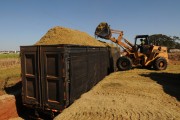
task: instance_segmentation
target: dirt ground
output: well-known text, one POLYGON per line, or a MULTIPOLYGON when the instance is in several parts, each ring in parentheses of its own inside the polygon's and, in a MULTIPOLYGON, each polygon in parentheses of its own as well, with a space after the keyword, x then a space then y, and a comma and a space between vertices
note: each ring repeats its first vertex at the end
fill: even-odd
POLYGON ((122 71, 111 74, 99 83, 91 90, 87 93, 83 94, 80 99, 76 100, 70 107, 66 109, 59 115, 54 119, 57 120, 115 120, 128 119, 133 120, 137 119, 150 120, 154 119, 158 120, 163 119, 173 119, 180 120, 180 86, 180 65, 170 65, 167 70, 163 71, 159 71, 140 69, 135 69, 127 71, 122 71))
POLYGON ((0 120, 6 120, 10 118, 18 117, 19 116, 17 111, 18 111, 16 106, 16 102, 17 102, 14 95, 10 95, 4 94, 6 95, 2 95, 0 98, 0 120))

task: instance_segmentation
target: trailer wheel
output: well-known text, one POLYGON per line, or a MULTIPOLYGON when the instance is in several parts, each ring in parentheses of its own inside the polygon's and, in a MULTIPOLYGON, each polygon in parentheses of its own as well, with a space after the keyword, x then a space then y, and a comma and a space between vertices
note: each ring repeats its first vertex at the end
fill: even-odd
POLYGON ((126 70, 130 70, 132 67, 132 62, 130 58, 123 56, 124 57, 120 57, 117 61, 117 65, 118 69, 122 71, 126 70))
POLYGON ((167 67, 167 60, 165 58, 161 57, 157 58, 154 62, 153 66, 155 70, 165 70, 167 67))

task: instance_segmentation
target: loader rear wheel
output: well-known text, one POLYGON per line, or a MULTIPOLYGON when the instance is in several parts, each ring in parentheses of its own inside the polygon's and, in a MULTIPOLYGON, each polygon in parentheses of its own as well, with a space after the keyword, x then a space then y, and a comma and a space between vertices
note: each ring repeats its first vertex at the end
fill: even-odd
POLYGON ((160 70, 165 70, 167 67, 167 60, 165 58, 161 57, 159 58, 157 58, 154 63, 153 67, 155 68, 153 69, 160 70))
POLYGON ((132 62, 130 58, 123 56, 124 57, 120 57, 117 62, 117 65, 118 69, 122 71, 131 69, 132 67, 132 62))

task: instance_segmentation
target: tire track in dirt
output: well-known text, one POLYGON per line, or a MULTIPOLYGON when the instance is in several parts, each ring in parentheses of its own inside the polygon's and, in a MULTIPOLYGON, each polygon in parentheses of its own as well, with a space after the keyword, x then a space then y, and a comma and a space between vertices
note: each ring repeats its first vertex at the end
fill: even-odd
POLYGON ((82 95, 80 99, 78 100, 68 108, 64 110, 61 114, 56 117, 55 120, 72 120, 70 119, 77 120, 124 120, 128 119, 129 120, 144 119, 148 120, 157 119, 180 119, 180 102, 173 97, 169 95, 164 92, 162 86, 155 82, 148 77, 141 76, 140 74, 149 74, 151 71, 139 69, 135 69, 130 71, 114 73, 108 76, 98 84, 89 92, 82 95))

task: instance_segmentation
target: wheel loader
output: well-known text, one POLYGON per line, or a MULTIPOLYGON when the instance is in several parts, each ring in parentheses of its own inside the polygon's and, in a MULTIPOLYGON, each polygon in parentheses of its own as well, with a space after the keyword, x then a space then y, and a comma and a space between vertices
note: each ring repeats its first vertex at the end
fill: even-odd
POLYGON ((111 29, 108 23, 102 22, 96 28, 95 32, 95 36, 98 37, 108 40, 110 40, 118 45, 123 48, 123 53, 122 51, 121 56, 117 61, 117 66, 119 70, 128 70, 132 68, 132 67, 136 67, 140 66, 144 68, 149 68, 149 69, 153 68, 156 70, 164 70, 167 68, 168 60, 167 47, 159 46, 156 44, 154 44, 158 42, 156 41, 150 41, 148 35, 137 35, 135 38, 135 40, 134 45, 127 40, 128 39, 123 38, 123 31, 111 29), (118 34, 118 38, 112 37, 112 34, 118 34), (141 39, 141 44, 140 42, 141 39))

